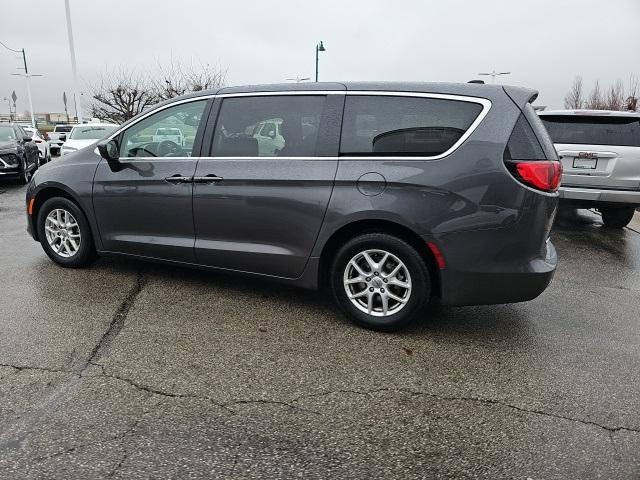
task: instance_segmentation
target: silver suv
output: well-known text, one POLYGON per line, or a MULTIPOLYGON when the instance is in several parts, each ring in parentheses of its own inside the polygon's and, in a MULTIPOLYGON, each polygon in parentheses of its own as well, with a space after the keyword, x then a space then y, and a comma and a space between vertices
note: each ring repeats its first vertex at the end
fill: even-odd
POLYGON ((631 221, 635 210, 640 204, 640 113, 631 112, 589 110, 557 110, 538 112, 552 139, 563 165, 562 185, 559 190, 561 200, 581 208, 596 208, 601 212, 604 225, 613 228, 623 228, 631 221))

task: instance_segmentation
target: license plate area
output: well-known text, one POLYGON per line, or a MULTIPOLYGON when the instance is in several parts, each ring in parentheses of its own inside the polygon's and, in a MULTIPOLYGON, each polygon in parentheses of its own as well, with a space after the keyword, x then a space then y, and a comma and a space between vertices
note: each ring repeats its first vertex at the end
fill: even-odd
POLYGON ((573 160, 573 169, 583 169, 592 170, 597 168, 597 159, 589 158, 583 158, 575 157, 573 160))

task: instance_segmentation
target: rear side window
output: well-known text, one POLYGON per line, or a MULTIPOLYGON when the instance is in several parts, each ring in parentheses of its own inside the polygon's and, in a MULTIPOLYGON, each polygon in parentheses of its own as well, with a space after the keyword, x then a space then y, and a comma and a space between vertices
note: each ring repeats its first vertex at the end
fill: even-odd
POLYGON ((546 156, 532 128, 524 115, 520 114, 512 132, 504 152, 504 160, 545 160, 546 156))
POLYGON ((213 142, 213 155, 225 157, 256 157, 315 156, 318 132, 326 101, 326 95, 279 95, 277 96, 264 96, 229 98, 223 100, 215 130, 213 142))
POLYGON ((545 115, 541 118, 554 143, 573 144, 584 144, 618 146, 640 146, 640 120, 636 118, 593 116, 556 115, 545 115))
POLYGON ((435 156, 445 153, 461 138, 481 112, 483 107, 478 103, 454 100, 429 98, 359 95, 346 97, 340 151, 340 155, 365 156, 435 156))

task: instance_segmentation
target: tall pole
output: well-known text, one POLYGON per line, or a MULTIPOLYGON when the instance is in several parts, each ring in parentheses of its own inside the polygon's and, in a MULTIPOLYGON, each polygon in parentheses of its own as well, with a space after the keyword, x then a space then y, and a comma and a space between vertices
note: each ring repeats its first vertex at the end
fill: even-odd
POLYGON ((26 55, 23 47, 22 52, 23 60, 27 90, 31 119, 32 127, 36 130, 36 125, 33 106, 32 102, 32 98, 30 85, 29 74, 26 59, 26 55))
POLYGON ((315 81, 318 82, 318 68, 319 52, 323 52, 326 51, 322 41, 319 42, 321 43, 317 44, 316 43, 315 54, 315 81))
POLYGON ((74 85, 74 100, 77 107, 77 117, 78 123, 83 123, 82 112, 82 106, 79 88, 78 85, 77 70, 75 52, 73 34, 71 20, 69 0, 65 0, 65 5, 67 29, 69 48, 70 53, 73 77, 74 85))

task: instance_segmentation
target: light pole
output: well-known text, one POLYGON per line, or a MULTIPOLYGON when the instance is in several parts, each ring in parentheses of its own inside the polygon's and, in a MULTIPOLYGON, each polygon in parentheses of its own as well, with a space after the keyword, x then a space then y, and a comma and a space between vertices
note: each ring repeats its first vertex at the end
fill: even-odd
POLYGON ((4 97, 4 100, 6 100, 8 104, 9 108, 9 121, 12 122, 13 120, 12 116, 13 118, 12 112, 13 114, 11 107, 11 101, 8 97, 4 97))
POLYGON ((26 58, 25 49, 18 50, 12 49, 3 44, 1 45, 12 52, 21 53, 24 67, 23 68, 25 72, 24 74, 11 74, 17 76, 21 76, 25 78, 26 82, 28 98, 32 125, 35 130, 36 125, 34 113, 29 78, 35 76, 43 76, 36 74, 29 74, 27 64, 26 58))
POLYGON ((319 52, 323 52, 326 51, 322 41, 320 41, 320 43, 316 45, 315 52, 315 82, 318 82, 318 68, 319 52))
POLYGON ((79 124, 83 124, 82 111, 82 104, 78 84, 76 60, 72 27, 70 11, 69 0, 65 0, 65 6, 67 30, 69 47, 71 62, 74 84, 74 103, 76 104, 77 116, 77 120, 79 124))
POLYGON ((494 70, 491 72, 478 73, 478 75, 487 76, 491 76, 492 78, 492 83, 495 83, 495 78, 496 76, 507 75, 511 73, 512 72, 497 72, 494 70))

